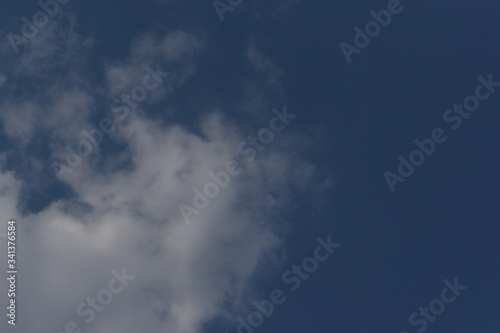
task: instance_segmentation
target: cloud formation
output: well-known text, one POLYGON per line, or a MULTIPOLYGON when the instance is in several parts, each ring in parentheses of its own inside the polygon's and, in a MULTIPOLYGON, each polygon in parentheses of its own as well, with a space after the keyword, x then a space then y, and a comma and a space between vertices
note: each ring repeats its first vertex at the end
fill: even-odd
MULTIPOLYGON (((76 321, 85 332, 164 332, 191 333, 202 332, 202 325, 216 318, 227 317, 251 296, 251 282, 258 270, 275 261, 284 244, 280 216, 297 190, 305 190, 314 183, 315 168, 300 158, 300 151, 289 151, 297 139, 290 133, 285 134, 263 153, 212 202, 192 224, 186 225, 178 212, 178 204, 192 199, 192 188, 209 182, 209 172, 224 169, 227 161, 238 157, 237 146, 248 134, 221 110, 202 110, 195 126, 159 121, 149 113, 174 95, 196 74, 198 56, 203 51, 204 39, 186 31, 174 31, 162 35, 146 33, 132 41, 129 54, 122 59, 105 59, 101 61, 102 79, 88 75, 87 64, 93 49, 93 40, 79 35, 72 29, 64 30, 58 20, 36 38, 26 50, 7 62, 19 65, 5 73, 5 82, 0 88, 6 97, 2 100, 0 120, 6 135, 15 148, 0 154, 0 208, 4 217, 17 219, 19 227, 19 311, 18 330, 25 332, 61 332, 68 321, 76 321), (166 65, 173 76, 168 85, 155 91, 148 103, 140 106, 106 139, 108 143, 93 157, 86 159, 78 170, 64 177, 63 184, 71 194, 61 199, 53 199, 39 211, 23 214, 27 194, 23 189, 44 187, 48 195, 56 182, 48 161, 63 157, 64 147, 81 139, 81 130, 93 127, 95 119, 109 114, 109 103, 140 80, 144 66, 156 63, 166 65), (107 286, 111 270, 125 268, 137 278, 88 324, 75 313, 77 305, 107 286), (20 158, 30 169, 8 167, 14 158, 20 158)), ((250 63, 266 73, 272 86, 279 87, 279 69, 253 47, 247 53, 250 63)), ((0 289, 5 290, 6 282, 1 280, 0 289)))

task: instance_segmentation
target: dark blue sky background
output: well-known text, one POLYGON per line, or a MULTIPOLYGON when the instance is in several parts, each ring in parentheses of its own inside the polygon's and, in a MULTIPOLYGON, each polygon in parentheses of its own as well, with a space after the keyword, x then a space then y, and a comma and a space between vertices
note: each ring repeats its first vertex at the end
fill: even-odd
MULTIPOLYGON (((427 332, 497 332, 500 328, 500 253, 499 158, 500 88, 454 132, 442 119, 444 111, 474 92, 479 74, 500 81, 499 2, 402 0, 404 10, 359 54, 354 54, 348 65, 338 45, 343 41, 353 44, 354 26, 363 27, 371 18, 369 11, 385 9, 388 1, 303 1, 290 5, 286 15, 277 12, 280 1, 246 0, 220 22, 210 1, 190 1, 161 5, 149 1, 73 0, 67 7, 77 15, 77 33, 95 38, 94 58, 121 59, 137 35, 147 29, 183 29, 203 35, 205 46, 196 77, 187 83, 171 103, 192 111, 177 115, 177 122, 194 127, 199 105, 209 108, 224 105, 226 113, 244 126, 258 128, 270 116, 263 110, 260 117, 251 118, 241 110, 239 102, 243 96, 240 79, 250 73, 241 57, 250 40, 282 71, 283 93, 268 91, 271 106, 287 105, 289 112, 300 115, 289 130, 311 140, 308 157, 324 174, 332 174, 336 186, 323 193, 320 204, 315 196, 306 194, 295 197, 293 208, 281 216, 288 223, 286 264, 270 270, 255 288, 265 296, 274 288, 287 289, 287 300, 256 332, 417 332, 408 323, 408 316, 440 295, 444 279, 457 279, 469 288, 428 327, 427 332), (435 127, 444 128, 449 139, 436 147, 435 153, 392 193, 382 175, 386 170, 397 172, 398 155, 408 156, 416 147, 413 140, 429 138, 435 127), (294 292, 290 292, 281 280, 281 273, 311 254, 316 244, 316 237, 329 235, 343 246, 294 292)), ((35 1, 2 0, 0 18, 7 30, 20 31, 19 19, 38 10, 35 1)), ((73 194, 55 180, 44 187, 45 199, 31 198, 27 204, 34 211, 41 210, 57 197, 73 194)), ((207 333, 234 332, 236 327, 217 321, 207 324, 207 333)), ((101 74, 98 60, 88 64, 97 79, 101 74)), ((10 147, 6 138, 0 147, 10 147)), ((20 167, 11 161, 10 168, 20 167)))

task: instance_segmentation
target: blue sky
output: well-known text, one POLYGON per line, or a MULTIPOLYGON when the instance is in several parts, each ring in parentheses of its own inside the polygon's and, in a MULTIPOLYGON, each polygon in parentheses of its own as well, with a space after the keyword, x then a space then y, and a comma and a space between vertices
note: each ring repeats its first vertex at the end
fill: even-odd
MULTIPOLYGON (((4 229, 9 218, 17 220, 19 265, 16 326, 0 321, 1 332, 60 332, 73 321, 83 333, 105 332, 253 333, 239 326, 238 316, 246 320, 256 309, 252 302, 268 300, 273 290, 280 289, 286 298, 252 332, 495 332, 500 328, 499 207, 499 159, 500 48, 495 41, 500 31, 497 2, 442 1, 438 3, 419 0, 308 2, 297 0, 220 1, 231 9, 218 14, 213 2, 173 0, 60 2, 52 17, 40 25, 30 38, 23 37, 23 25, 42 9, 36 1, 4 0, 0 6, 0 104, 0 226, 4 229), (123 268, 134 277, 91 320, 76 309, 90 297, 96 297, 123 268), (307 258, 315 258, 317 266, 295 291, 283 276, 307 258), (316 250, 328 237, 339 246, 325 261, 319 261, 316 250), (390 22, 368 37, 365 24, 392 11, 390 22), (409 317, 432 303, 446 306, 432 321, 420 314, 409 317), (456 280, 467 287, 457 296, 444 281, 456 280), (358 51, 346 57, 340 43, 347 43, 358 51)), ((2 303, 6 305, 7 282, 0 281, 2 303)))

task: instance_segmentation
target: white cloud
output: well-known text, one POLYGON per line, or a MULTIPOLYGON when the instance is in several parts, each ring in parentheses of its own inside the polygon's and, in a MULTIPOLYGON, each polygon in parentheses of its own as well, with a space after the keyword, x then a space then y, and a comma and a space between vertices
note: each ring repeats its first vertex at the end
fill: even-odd
MULTIPOLYGON (((283 244, 274 231, 278 226, 269 210, 277 205, 262 199, 271 191, 279 191, 285 197, 295 181, 296 173, 309 170, 307 165, 289 166, 290 158, 285 155, 271 154, 254 163, 245 177, 234 179, 232 184, 203 211, 196 223, 187 226, 178 214, 177 205, 191 197, 191 188, 206 182, 209 171, 221 169, 234 152, 238 138, 217 120, 209 119, 211 129, 217 133, 204 140, 179 127, 162 128, 147 120, 135 117, 122 132, 123 138, 129 145, 134 167, 132 171, 116 172, 112 174, 100 173, 88 166, 68 180, 79 201, 90 206, 87 212, 75 212, 66 201, 56 202, 40 213, 18 218, 21 228, 20 263, 22 316, 18 325, 25 331, 56 329, 76 317, 66 309, 73 309, 83 300, 105 286, 105 278, 111 269, 124 266, 138 278, 99 317, 86 332, 101 332, 107 327, 124 332, 136 332, 140 329, 149 332, 175 331, 181 333, 200 332, 201 325, 206 321, 226 313, 224 302, 237 303, 245 296, 247 284, 255 272, 257 265, 283 244), (51 310, 36 321, 28 320, 39 308, 51 310), (178 175, 179 171, 190 169, 182 180, 178 175)), ((12 190, 2 196, 11 212, 16 192, 12 190)))
MULTIPOLYGON (((24 198, 19 196, 25 180, 5 171, 0 174, 0 208, 5 218, 17 218, 19 227, 19 312, 18 330, 25 332, 62 331, 67 321, 75 320, 86 333, 119 332, 158 332, 197 333, 208 320, 229 315, 228 304, 236 308, 243 306, 249 296, 251 281, 259 266, 270 262, 283 246, 277 214, 287 208, 293 189, 304 189, 311 185, 314 168, 299 158, 296 151, 288 151, 294 135, 284 133, 215 199, 192 224, 186 226, 177 209, 178 203, 191 201, 192 188, 207 183, 210 171, 222 170, 230 159, 237 158, 237 147, 246 135, 232 121, 220 113, 208 112, 198 120, 200 134, 177 124, 163 125, 139 112, 133 112, 109 139, 125 145, 119 159, 102 155, 101 165, 90 158, 64 180, 74 193, 74 197, 54 202, 38 213, 22 216, 17 210, 24 198), (88 326, 75 313, 76 305, 106 286, 111 270, 123 267, 137 278, 88 326), (123 160, 131 161, 131 168, 118 167, 123 160)), ((195 73, 197 52, 204 46, 199 37, 178 30, 163 36, 143 35, 132 44, 129 57, 122 61, 106 62, 105 71, 107 83, 93 90, 80 62, 71 58, 71 50, 34 70, 40 55, 22 55, 22 74, 44 81, 44 75, 58 68, 76 71, 59 76, 38 94, 18 100, 13 93, 4 103, 8 110, 1 118, 9 136, 22 142, 24 147, 40 129, 48 131, 52 137, 47 148, 54 157, 61 148, 77 139, 80 131, 90 125, 89 119, 101 93, 107 101, 136 80, 143 66, 161 59, 171 67, 175 78, 172 90, 162 92, 171 94, 195 73)), ((64 36, 63 41, 46 36, 44 56, 60 50, 60 45, 81 40, 74 32, 61 33, 54 29, 53 34, 64 36)), ((250 53, 253 63, 277 73, 274 65, 256 53, 250 53)), ((0 283, 0 290, 7 290, 4 278, 0 283)), ((2 320, 0 327, 3 331, 6 324, 2 320)))

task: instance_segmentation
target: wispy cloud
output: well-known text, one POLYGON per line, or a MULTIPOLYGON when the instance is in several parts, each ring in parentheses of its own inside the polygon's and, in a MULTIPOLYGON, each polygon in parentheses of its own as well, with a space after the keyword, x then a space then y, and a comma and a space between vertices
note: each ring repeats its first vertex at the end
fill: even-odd
MULTIPOLYGON (((247 131, 221 110, 203 109, 196 113, 192 126, 170 122, 160 122, 147 111, 151 108, 159 109, 197 74, 198 59, 204 47, 203 37, 181 30, 163 34, 141 34, 132 42, 129 54, 119 59, 102 59, 101 76, 89 76, 86 65, 94 42, 70 30, 54 26, 44 31, 25 52, 7 62, 20 65, 6 72, 7 81, 15 85, 4 89, 3 112, 0 119, 17 151, 9 151, 1 155, 0 192, 0 210, 10 217, 17 217, 21 237, 19 277, 23 291, 18 297, 25 319, 18 322, 19 330, 28 332, 61 330, 69 320, 84 324, 74 310, 82 300, 94 295, 108 283, 110 269, 125 266, 137 277, 120 296, 120 302, 114 302, 97 318, 86 326, 85 332, 199 332, 204 323, 220 316, 230 318, 231 307, 239 307, 250 294, 250 282, 260 266, 265 267, 285 245, 280 230, 279 213, 289 208, 289 201, 297 189, 304 190, 314 184, 315 168, 286 147, 296 139, 292 133, 283 134, 270 150, 263 153, 204 211, 200 222, 187 227, 178 212, 178 204, 190 200, 192 188, 209 180, 209 172, 224 167, 227 160, 237 157, 235 149, 247 136, 247 131), (142 80, 144 66, 153 63, 165 64, 173 74, 169 84, 160 87, 110 135, 109 142, 118 148, 104 147, 82 163, 78 171, 63 179, 63 185, 70 194, 63 199, 51 200, 38 211, 22 214, 27 185, 52 190, 50 160, 64 157, 64 147, 79 142, 82 129, 91 128, 107 111, 107 106, 122 92, 142 80), (8 167, 15 156, 22 156, 30 171, 8 167)), ((280 70, 255 48, 250 48, 246 60, 268 78, 269 84, 280 90, 280 70)), ((4 290, 6 281, 0 281, 0 289, 4 290)), ((179 112, 186 111, 184 106, 178 106, 179 112)))

